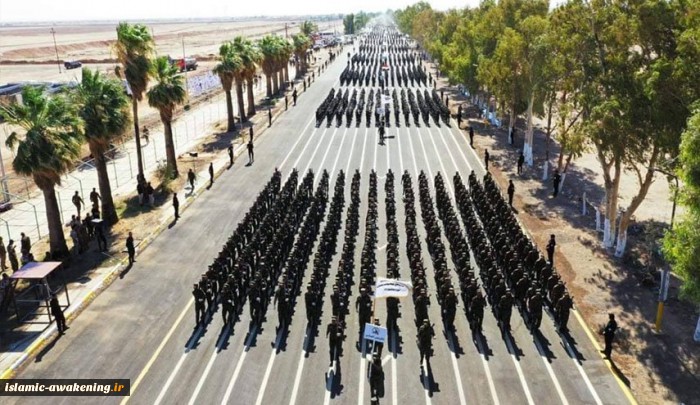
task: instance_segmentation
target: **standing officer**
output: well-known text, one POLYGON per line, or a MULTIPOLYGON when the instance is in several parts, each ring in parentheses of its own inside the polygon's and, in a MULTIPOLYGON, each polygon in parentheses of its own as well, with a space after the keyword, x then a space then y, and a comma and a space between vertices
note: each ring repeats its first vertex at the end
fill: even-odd
POLYGON ((485 165, 485 169, 488 171, 489 162, 490 158, 490 153, 489 155, 488 149, 485 149, 484 156, 485 165))
POLYGON ((549 264, 553 267, 553 261, 555 249, 556 245, 555 236, 554 234, 550 234, 550 239, 546 247, 546 250, 548 257, 549 264))
POLYGON ((66 320, 63 312, 61 307, 55 294, 51 295, 50 305, 51 313, 54 317, 56 321, 58 332, 62 335, 64 334, 66 329, 69 329, 66 325, 66 320))
POLYGON ((602 332, 605 342, 605 349, 601 352, 605 354, 605 359, 611 359, 612 346, 617 328, 617 323, 616 323, 614 314, 610 313, 609 316, 609 321, 605 327, 602 332))
POLYGON ((177 195, 177 193, 173 193, 173 198, 172 203, 174 210, 175 215, 175 219, 179 219, 180 218, 179 213, 179 201, 177 195))
POLYGON ((230 145, 228 147, 228 154, 230 162, 230 166, 232 166, 234 163, 234 152, 233 147, 234 146, 230 145))
POLYGON ((330 361, 329 366, 332 366, 333 362, 338 359, 340 349, 340 345, 342 338, 342 330, 340 326, 337 321, 337 317, 333 316, 330 323, 327 325, 326 336, 329 340, 329 355, 330 361))
POLYGON ((297 100, 297 91, 296 87, 293 91, 292 95, 293 101, 293 106, 296 106, 297 100))
POLYGON ((83 200, 80 196, 78 191, 75 191, 75 193, 72 198, 72 203, 76 206, 77 210, 77 216, 80 217, 81 209, 84 204, 83 200))
POLYGON ((558 170, 559 169, 555 169, 553 177, 553 197, 557 197, 559 191, 559 187, 561 180, 561 176, 558 170))
POLYGON ((247 147, 249 159, 249 164, 252 164, 254 161, 254 148, 253 144, 252 139, 251 140, 248 144, 247 147))
POLYGON ((98 193, 94 187, 89 196, 89 198, 93 205, 99 207, 99 201, 101 201, 101 197, 99 193, 98 193))
POLYGON ((129 264, 133 264, 135 261, 135 252, 134 239, 131 231, 129 234, 126 240, 126 248, 127 248, 129 264))
POLYGON ((6 263, 7 253, 2 237, 0 237, 0 272, 4 272, 5 271, 7 267, 6 263))
POLYGON ((271 108, 272 107, 268 108, 268 127, 271 127, 272 121, 272 117, 271 108))
POLYGON ((521 149, 518 159, 517 164, 517 174, 522 174, 522 169, 524 162, 524 155, 521 149))
POLYGON ((507 190, 509 206, 512 208, 513 196, 514 196, 515 188, 512 179, 510 180, 509 181, 509 185, 507 190))
POLYGON ((190 183, 191 189, 193 193, 195 187, 196 186, 194 186, 196 178, 196 176, 192 168, 190 168, 187 175, 188 182, 190 183))
POLYGON ((369 323, 371 316, 371 299, 367 293, 366 288, 361 288, 360 291, 361 295, 356 299, 355 308, 359 313, 360 333, 360 337, 362 337, 364 333, 364 328, 366 323, 369 323))
POLYGON ((213 162, 210 162, 210 164, 208 170, 210 177, 210 187, 213 185, 214 181, 214 173, 213 162))
POLYGON ((420 363, 422 368, 423 359, 429 360, 432 343, 432 339, 434 335, 434 331, 428 319, 425 319, 422 324, 418 330, 418 343, 420 354, 420 363))
POLYGON ((197 327, 204 323, 205 319, 205 301, 206 297, 199 285, 195 283, 193 289, 192 293, 194 297, 195 303, 196 325, 197 327))
POLYGON ((470 125, 469 128, 469 147, 470 145, 473 149, 474 147, 474 127, 470 125))

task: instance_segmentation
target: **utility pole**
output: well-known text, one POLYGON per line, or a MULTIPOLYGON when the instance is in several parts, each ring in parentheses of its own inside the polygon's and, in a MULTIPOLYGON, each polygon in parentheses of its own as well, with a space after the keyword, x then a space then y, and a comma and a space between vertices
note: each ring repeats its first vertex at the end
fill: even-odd
POLYGON ((187 65, 185 49, 184 36, 183 34, 181 38, 182 42, 183 60, 184 73, 185 77, 185 88, 187 96, 187 99, 189 99, 188 78, 188 72, 187 65))
POLYGON ((288 25, 289 24, 285 23, 285 38, 288 38, 288 25))
POLYGON ((51 35, 52 33, 54 45, 56 54, 56 58, 58 67, 59 73, 61 73, 61 66, 58 53, 56 40, 55 35, 55 31, 53 27, 50 30, 51 35))

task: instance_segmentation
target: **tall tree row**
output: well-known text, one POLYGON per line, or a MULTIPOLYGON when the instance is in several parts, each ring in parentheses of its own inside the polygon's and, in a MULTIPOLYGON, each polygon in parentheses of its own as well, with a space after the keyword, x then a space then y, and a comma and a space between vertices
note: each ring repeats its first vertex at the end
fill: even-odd
POLYGON ((426 2, 420 2, 393 13, 400 29, 412 36, 432 56, 453 84, 462 84, 472 97, 498 109, 507 119, 510 134, 518 116, 524 115, 526 123, 523 152, 529 165, 533 165, 533 117, 546 119, 546 162, 543 168, 543 178, 547 179, 550 160, 549 138, 557 139, 561 148, 556 165, 564 175, 571 161, 588 149, 596 153, 605 187, 603 244, 618 256, 624 255, 627 244, 627 230, 634 214, 644 200, 658 169, 677 170, 679 145, 694 103, 700 98, 700 55, 697 45, 700 41, 699 0, 631 0, 623 2, 600 0, 569 0, 550 11, 547 0, 484 0, 475 8, 443 12, 432 10, 426 2), (619 196, 620 182, 624 173, 632 173, 639 183, 635 194, 626 206, 621 207, 619 196))

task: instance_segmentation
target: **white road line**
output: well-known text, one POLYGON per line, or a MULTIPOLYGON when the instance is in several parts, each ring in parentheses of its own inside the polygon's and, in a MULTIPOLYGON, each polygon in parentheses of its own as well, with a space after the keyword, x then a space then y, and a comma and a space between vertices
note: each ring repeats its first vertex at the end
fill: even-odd
POLYGON ((417 176, 419 172, 418 173, 418 168, 416 160, 416 157, 413 145, 413 143, 411 140, 410 128, 408 131, 408 142, 411 150, 411 154, 413 162, 414 168, 414 176, 417 176))
POLYGON ((376 167, 377 157, 377 153, 378 143, 376 140, 374 143, 374 148, 373 163, 372 168, 376 173, 377 169, 376 167))
POLYGON ((234 386, 240 373, 243 363, 250 348, 252 343, 252 339, 256 336, 258 326, 256 323, 251 331, 247 342, 244 348, 239 357, 238 362, 235 369, 230 381, 228 385, 221 403, 223 405, 227 404, 231 395, 234 386))
POLYGON ((337 371, 336 362, 340 360, 334 360, 331 365, 329 369, 328 376, 326 383, 326 390, 324 396, 324 405, 329 405, 330 403, 331 392, 333 388, 333 381, 335 378, 335 369, 337 371))
MULTIPOLYGON (((445 148, 446 149, 456 171, 459 171, 459 168, 454 158, 452 153, 445 140, 445 137, 443 133, 441 128, 439 132, 440 134, 440 138, 445 148)), ((449 128, 448 131, 449 133, 449 128)))
POLYGON ((277 353, 277 351, 280 345, 281 339, 284 333, 284 328, 281 327, 278 333, 274 348, 272 349, 271 353, 259 392, 256 402, 256 405, 261 405, 263 400, 266 388, 272 369, 277 353))
MULTIPOLYGON (((177 319, 147 363, 135 381, 131 388, 131 395, 133 395, 136 389, 142 380, 148 372, 158 356, 171 337, 174 332, 184 317, 186 313, 190 308, 194 302, 194 298, 191 298, 177 319)), ((127 396, 121 401, 121 405, 127 404, 131 396, 127 396)))
POLYGON ((428 158, 426 149, 420 133, 418 135, 419 142, 420 142, 423 153, 425 160, 425 164, 428 171, 429 179, 429 183, 427 184, 434 185, 434 179, 431 167, 428 158))
POLYGON ((191 350, 194 344, 199 338, 204 329, 201 325, 195 333, 194 337, 190 341, 181 357, 173 370, 169 376, 165 384, 162 388, 154 404, 159 405, 173 381, 176 375, 184 362, 187 355, 191 350))
MULTIPOLYGON (((455 132, 451 130, 449 131, 452 135, 452 139, 455 144, 460 152, 463 159, 468 166, 471 167, 465 154, 454 133, 455 132)), ((470 151, 475 157, 478 165, 485 171, 485 167, 479 158, 474 149, 467 147, 468 151, 470 151)), ((460 137, 462 136, 461 130, 458 130, 460 137)), ((456 123, 453 118, 451 121, 456 125, 456 123)))
MULTIPOLYGON (((451 177, 446 170, 440 155, 441 155, 435 143, 433 133, 429 129, 430 139, 433 146, 441 168, 442 172, 443 179, 453 199, 454 199, 454 193, 452 187, 452 182, 450 181, 451 177)), ((434 177, 432 180, 434 181, 434 177)))
POLYGON ((500 405, 500 403, 495 386, 488 362, 484 354, 484 350, 481 339, 478 335, 476 340, 482 362, 487 378, 487 380, 492 397, 494 405, 500 405))
MULTIPOLYGON (((289 151, 288 153, 283 160, 277 167, 281 170, 284 165, 291 155, 298 144, 304 136, 305 133, 309 126, 313 121, 316 118, 312 118, 305 127, 302 131, 300 135, 297 140, 289 151)), ((318 128, 314 128, 313 132, 312 130, 311 136, 313 136, 313 134, 316 130, 318 128)), ((308 140, 307 143, 308 145, 308 140)))
POLYGON ((199 380, 193 393, 187 405, 192 405, 196 403, 197 396, 201 390, 208 375, 218 354, 222 347, 224 342, 230 331, 230 324, 227 324, 224 329, 210 358, 202 375, 199 380))
MULTIPOLYGON (((318 129, 314 128, 311 135, 308 139, 302 150, 292 166, 292 168, 296 168, 298 164, 299 161, 303 155, 318 129)), ((323 130, 324 134, 325 132, 325 127, 323 130)))
MULTIPOLYGON (((327 148, 320 163, 317 173, 320 174, 322 171, 324 167, 325 161, 331 148, 336 136, 337 129, 336 127, 336 131, 334 131, 332 136, 330 137, 327 148)), ((344 128, 344 132, 346 131, 344 128)))
POLYGON ((301 352, 294 383, 290 400, 289 405, 295 405, 299 387, 301 381, 302 373, 304 367, 307 343, 309 338, 310 326, 307 326, 301 352))
POLYGON ((300 172, 300 177, 304 175, 306 173, 310 166, 318 150, 324 139, 325 138, 332 138, 333 136, 337 130, 337 127, 333 132, 333 134, 329 137, 326 132, 325 129, 323 134, 321 135, 321 139, 317 142, 313 152, 311 156, 308 159, 307 164, 304 169, 304 170, 300 172))
POLYGON ((358 131, 356 127, 355 133, 351 141, 351 149, 348 157, 348 161, 346 165, 345 171, 346 179, 349 175, 349 173, 348 173, 352 159, 352 157, 357 139, 357 135, 358 131))
POLYGON ((390 142, 386 141, 385 143, 386 155, 387 173, 391 167, 390 152, 389 147, 390 149, 390 142))
POLYGON ((528 404, 533 405, 535 403, 533 399, 523 372, 518 360, 515 355, 515 351, 511 342, 510 336, 506 335, 505 340, 509 353, 516 368, 516 370, 520 380, 528 402, 528 404))
POLYGON ((347 129, 343 135, 340 146, 336 154, 335 160, 333 164, 332 168, 329 173, 329 180, 332 181, 333 179, 334 174, 339 158, 343 151, 343 147, 345 143, 347 133, 347 129))
POLYGON ((359 378, 358 399, 358 405, 362 405, 365 401, 364 394, 364 390, 365 380, 367 376, 366 372, 367 367, 365 363, 366 359, 366 355, 365 340, 363 336, 360 341, 362 349, 362 356, 360 362, 359 378))
POLYGON ((391 363, 392 369, 392 405, 398 405, 397 380, 398 380, 397 371, 397 350, 396 346, 398 338, 397 334, 395 329, 392 329, 392 336, 393 334, 392 340, 393 346, 391 359, 392 365, 391 363))
POLYGON ((402 156, 401 140, 399 137, 399 133, 401 132, 397 130, 397 137, 399 152, 400 173, 399 175, 401 175, 403 174, 404 168, 402 156))
POLYGON ((566 338, 562 338, 568 353, 573 362, 576 364, 577 368, 585 383, 592 395, 594 400, 598 405, 602 405, 602 402, 590 380, 587 375, 585 371, 578 360, 577 357, 570 346, 566 338))
POLYGON ((461 375, 454 350, 455 347, 453 337, 451 333, 448 333, 448 342, 450 346, 451 350, 450 351, 453 369, 456 379, 460 404, 465 405, 466 403, 466 399, 462 382, 461 375))
POLYGON ((427 359, 424 359, 422 364, 423 368, 422 367, 423 373, 423 383, 425 399, 427 405, 431 405, 432 401, 431 402, 430 391, 430 378, 428 374, 427 375, 428 370, 427 359))
POLYGON ((366 143, 367 139, 368 129, 366 129, 363 141, 362 153, 361 158, 359 169, 362 170, 363 165, 365 157, 366 143))
POLYGON ((543 350, 538 338, 535 336, 533 336, 536 347, 545 365, 547 370, 550 377, 554 383, 557 394, 558 394, 563 405, 568 405, 569 403, 565 395, 555 374, 554 373, 550 363, 549 363, 548 359, 544 354, 544 350, 543 350))

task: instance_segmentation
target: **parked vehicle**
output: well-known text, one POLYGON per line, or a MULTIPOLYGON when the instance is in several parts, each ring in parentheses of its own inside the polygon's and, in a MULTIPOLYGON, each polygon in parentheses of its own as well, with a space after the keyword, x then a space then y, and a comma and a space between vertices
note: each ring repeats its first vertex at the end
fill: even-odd
POLYGON ((82 67, 82 63, 81 62, 76 60, 71 60, 73 61, 64 61, 64 65, 65 69, 69 69, 68 70, 82 67))
POLYGON ((181 58, 175 59, 169 57, 170 64, 177 66, 181 72, 189 71, 192 70, 196 70, 198 66, 196 58, 192 57, 181 58))

